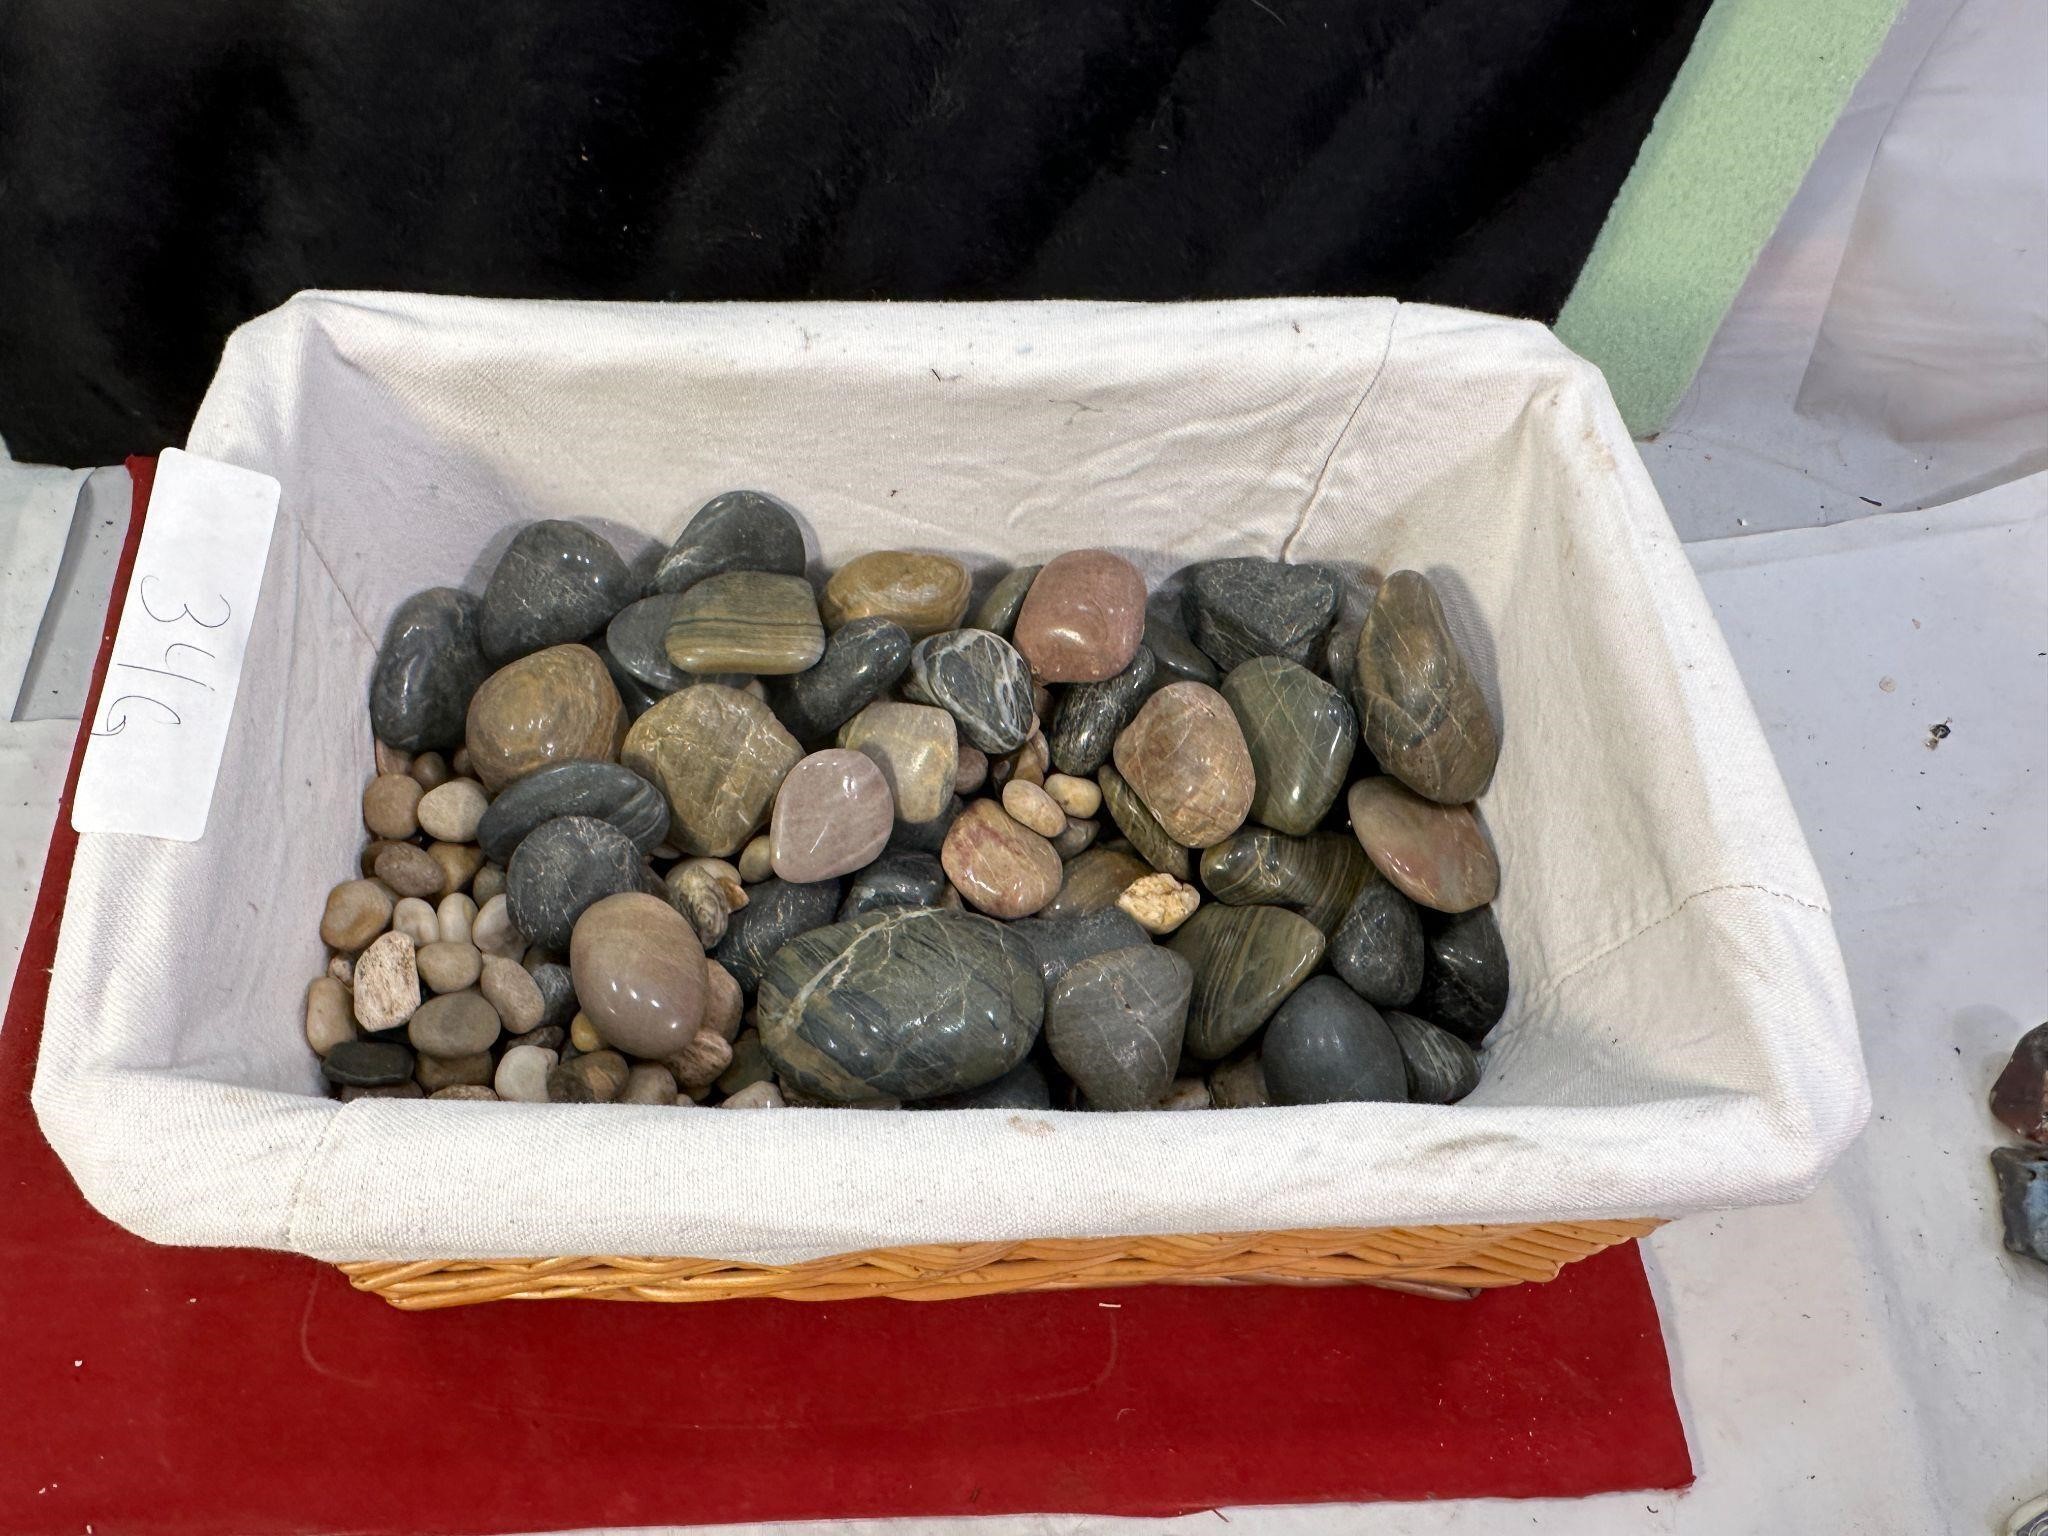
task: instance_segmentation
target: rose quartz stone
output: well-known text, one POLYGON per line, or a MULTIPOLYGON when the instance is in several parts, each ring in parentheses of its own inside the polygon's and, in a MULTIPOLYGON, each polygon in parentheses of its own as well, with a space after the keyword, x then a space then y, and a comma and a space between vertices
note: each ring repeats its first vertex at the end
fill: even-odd
POLYGON ((883 850, 893 829, 894 805, 889 786, 876 762, 860 751, 834 747, 807 755, 792 768, 777 792, 770 827, 770 853, 774 873, 788 883, 805 884, 837 877, 865 866, 883 850))
POLYGON ((1256 787, 1255 772, 1243 733, 1224 695, 1204 684, 1185 680, 1154 692, 1113 744, 1114 766, 1176 844, 1205 849, 1235 831, 1247 817, 1256 787))
POLYGON ((1129 561, 1104 550, 1083 550, 1060 555, 1045 565, 1030 586, 1016 623, 1012 641, 1040 680, 1047 683, 1092 682, 1114 677, 1130 663, 1143 637, 1147 588, 1142 575, 1129 561))
POLYGON ((1389 775, 1360 780, 1350 789, 1347 804, 1353 830, 1373 865, 1408 897, 1423 906, 1447 913, 1463 913, 1492 901, 1499 889, 1498 861, 1469 805, 1444 806, 1425 799, 1389 775))
POLYGON ((571 979, 582 1009, 605 1044, 629 1056, 660 1060, 680 1052, 697 1034, 705 1013, 707 981, 704 952, 690 923, 668 903, 653 895, 633 892, 610 896, 590 906, 576 921, 570 944, 571 979))
POLYGON ((1016 821, 995 800, 973 800, 956 816, 943 841, 940 858, 947 875, 969 906, 990 916, 1006 919, 1025 917, 1042 910, 1059 892, 1064 874, 1061 860, 1049 841, 1016 821))

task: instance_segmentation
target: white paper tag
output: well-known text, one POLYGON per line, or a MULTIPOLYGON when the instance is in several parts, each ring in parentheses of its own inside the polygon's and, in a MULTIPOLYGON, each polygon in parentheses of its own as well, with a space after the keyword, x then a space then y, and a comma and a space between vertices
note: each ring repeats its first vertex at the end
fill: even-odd
POLYGON ((198 842, 205 832, 280 499, 276 479, 169 448, 160 457, 126 599, 88 742, 70 818, 78 833, 125 833, 186 842, 198 842))

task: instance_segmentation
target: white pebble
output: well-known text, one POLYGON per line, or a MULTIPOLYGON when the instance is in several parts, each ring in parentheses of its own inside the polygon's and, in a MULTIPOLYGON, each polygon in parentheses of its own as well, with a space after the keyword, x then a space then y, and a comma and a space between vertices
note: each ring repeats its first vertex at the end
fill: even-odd
POLYGON ((354 961, 350 956, 336 954, 329 959, 326 975, 340 982, 345 988, 353 985, 354 961))
POLYGON ((471 942, 484 953, 516 961, 524 952, 525 940, 511 920, 507 897, 501 892, 483 904, 473 921, 471 942))
POLYGON ((1096 782, 1090 779, 1059 773, 1052 773, 1047 776, 1043 787, 1046 793, 1067 815, 1078 818, 1092 817, 1101 806, 1101 792, 1096 782))
POLYGON ((352 997, 356 1021, 366 1030, 373 1032, 394 1029, 406 1023, 421 1003, 413 942, 406 934, 394 931, 381 936, 358 956, 352 997))
POLYGON ((494 1091, 501 1100, 532 1103, 547 1103, 547 1076, 558 1060, 556 1051, 537 1046, 521 1044, 506 1049, 497 1066, 493 1083, 494 1091))
POLYGON ((476 903, 468 894, 456 892, 443 897, 436 911, 439 938, 441 942, 473 943, 473 927, 478 908, 476 903))
POLYGON ((1030 830, 1048 838, 1058 835, 1066 826, 1066 815, 1043 787, 1014 777, 1002 789, 1002 803, 1004 810, 1015 820, 1030 830))
POLYGON ((1155 873, 1134 880, 1118 898, 1117 906, 1149 933, 1158 936, 1173 932, 1191 916, 1200 904, 1200 894, 1194 886, 1180 882, 1171 874, 1155 873))
POLYGON ((394 906, 391 925, 393 931, 405 934, 417 949, 436 942, 442 937, 435 908, 422 898, 409 896, 400 899, 394 906))
POLYGON ((468 843, 475 840, 479 823, 489 803, 483 787, 474 779, 458 778, 448 781, 429 791, 421 798, 415 811, 420 827, 435 839, 454 843, 468 843))

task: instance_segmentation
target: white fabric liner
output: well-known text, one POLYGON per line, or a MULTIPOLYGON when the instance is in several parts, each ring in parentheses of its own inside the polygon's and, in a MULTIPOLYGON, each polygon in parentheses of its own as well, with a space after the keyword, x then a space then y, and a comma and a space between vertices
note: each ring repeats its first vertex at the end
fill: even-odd
POLYGON ((159 1242, 276 1247, 337 1259, 628 1253, 782 1261, 907 1242, 1665 1215, 1801 1197, 1863 1123, 1869 1098, 1826 896, 1726 646, 1598 374, 1535 324, 1375 299, 1188 305, 618 305, 307 293, 234 334, 187 447, 279 478, 284 500, 207 839, 192 846, 105 835, 80 839, 33 1099, 47 1135, 98 1210, 159 1242), (1460 1106, 1365 1105, 1182 1114, 767 1112, 324 1099, 301 1029, 302 989, 323 964, 316 919, 326 888, 353 872, 370 750, 362 703, 377 638, 396 603, 422 585, 478 581, 519 523, 548 515, 595 520, 631 557, 668 538, 706 497, 739 484, 775 491, 804 513, 824 565, 877 546, 943 548, 982 569, 1097 543, 1129 553, 1155 581, 1193 558, 1247 552, 1430 572, 1505 719, 1503 759, 1482 808, 1504 862, 1500 911, 1517 983, 1477 1092, 1460 1106))

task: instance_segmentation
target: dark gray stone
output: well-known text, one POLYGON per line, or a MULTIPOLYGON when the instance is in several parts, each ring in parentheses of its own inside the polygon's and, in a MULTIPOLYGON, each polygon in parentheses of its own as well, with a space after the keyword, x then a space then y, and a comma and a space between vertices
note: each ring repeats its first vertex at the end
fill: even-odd
POLYGON ((323 1075, 331 1082, 344 1087, 373 1087, 410 1082, 415 1066, 415 1054, 406 1044, 387 1040, 351 1040, 335 1045, 321 1062, 323 1075))
POLYGON ((771 956, 794 936, 834 923, 842 887, 838 879, 798 885, 773 878, 747 887, 748 905, 732 913, 724 936, 713 955, 735 978, 745 993, 753 993, 771 956))
POLYGON ((938 706, 953 716, 963 738, 984 752, 996 757, 1015 751, 1029 735, 1035 709, 1030 666, 1008 641, 983 629, 958 629, 923 638, 911 650, 910 669, 901 691, 908 701, 938 706))
POLYGON ((959 1094, 947 1095, 923 1101, 910 1107, 937 1109, 989 1109, 1046 1111, 1052 1109, 1052 1089, 1046 1071, 1035 1057, 1028 1056, 1018 1066, 986 1085, 959 1094))
POLYGON ((874 910, 932 907, 944 893, 948 880, 939 859, 930 853, 907 851, 884 854, 848 878, 846 894, 837 914, 837 921, 848 921, 874 910))
POLYGON ((1202 562, 1187 569, 1182 593, 1182 616, 1196 644, 1225 672, 1256 656, 1273 654, 1306 666, 1317 643, 1334 619, 1342 592, 1336 574, 1319 565, 1293 565, 1261 557, 1239 557, 1202 562))
POLYGON ((927 909, 880 912, 799 935, 777 950, 761 979, 758 1022, 763 1044, 783 1081, 812 1096, 843 1103, 889 1098, 909 1100, 963 1092, 1000 1078, 1023 1060, 1038 1036, 1044 1012, 1044 988, 1028 946, 1002 923, 963 910, 927 909))
POLYGON ((2048 1265, 2048 1150, 2002 1147, 1991 1152, 1991 1162, 1998 1182, 2005 1248, 2013 1253, 2048 1265))
POLYGON ((1031 918, 1012 923, 1012 930, 1024 938, 1036 958, 1044 984, 1051 990, 1071 967, 1092 956, 1149 943, 1149 935, 1131 916, 1113 905, 1088 913, 1069 916, 1031 918))
POLYGON ((630 603, 613 617, 606 629, 606 648, 621 668, 656 697, 677 691, 696 680, 669 662, 663 639, 678 603, 678 594, 659 593, 630 603))
POLYGON ((526 966, 541 994, 543 1002, 541 1026, 518 1038, 525 1042, 536 1043, 537 1030, 553 1027, 566 1027, 577 1011, 578 1003, 569 966, 554 962, 543 962, 526 966))
POLYGON ((1058 771, 1077 776, 1091 776, 1109 760, 1116 736, 1130 723, 1154 687, 1157 665, 1153 651, 1142 642, 1129 664, 1114 677, 1100 682, 1071 685, 1064 689, 1054 709, 1048 739, 1052 763, 1058 771))
POLYGON ((824 656, 805 672, 768 683, 770 705, 789 732, 805 744, 826 739, 896 682, 910 665, 911 641, 908 632, 894 621, 877 616, 853 620, 829 635, 824 656))
POLYGON ((604 821, 584 816, 559 816, 541 824, 519 842, 507 866, 506 893, 511 921, 529 940, 551 951, 567 951, 576 919, 592 904, 611 895, 644 890, 642 852, 624 832, 604 821))
POLYGON ((973 627, 1009 639, 1032 582, 1043 567, 1039 565, 1029 565, 1009 571, 995 584, 974 614, 973 627))
POLYGON ((467 712, 472 695, 493 669, 481 650, 480 599, 452 588, 438 587, 417 593, 400 604, 390 622, 371 679, 369 705, 373 732, 379 740, 402 751, 451 750, 464 744, 467 712))
POLYGON ((1426 926, 1426 960, 1423 984, 1414 1001, 1414 1011, 1458 1035, 1472 1045, 1478 1045, 1504 1014, 1510 993, 1509 959, 1490 905, 1453 916, 1432 918, 1426 926))
POLYGON ((1477 1057, 1470 1047, 1451 1033, 1413 1015, 1389 1009, 1381 1015, 1397 1039, 1406 1068, 1408 1096, 1412 1102, 1446 1105, 1462 1100, 1478 1084, 1480 1073, 1477 1057))
POLYGON ((509 785, 486 809, 478 827, 477 839, 490 861, 506 865, 523 839, 541 824, 561 816, 587 817, 609 823, 627 836, 639 852, 647 853, 662 842, 670 825, 667 800, 656 787, 620 764, 590 761, 568 761, 544 766, 509 785))
POLYGON ((1154 689, 1181 681, 1197 681, 1214 687, 1222 676, 1216 666, 1190 639, 1180 615, 1181 595, 1175 592, 1154 594, 1148 603, 1143 645, 1153 653, 1155 664, 1151 685, 1154 689))
POLYGON ((758 491, 738 490, 716 496, 695 513, 656 568, 651 590, 658 593, 677 594, 709 576, 743 570, 802 576, 806 567, 802 532, 790 510, 776 498, 758 491))
POLYGON ((940 815, 922 823, 908 823, 898 819, 887 845, 888 851, 907 851, 938 855, 946 836, 964 803, 958 795, 954 795, 946 808, 940 815))
POLYGON ((553 645, 584 640, 602 628, 633 594, 625 561, 603 538, 577 523, 549 518, 526 527, 513 540, 490 577, 482 601, 480 625, 484 654, 500 664, 553 645))
POLYGON ((1369 867, 1364 882, 1332 935, 1327 956, 1332 969, 1366 1001, 1379 1008, 1402 1007, 1414 1001, 1424 981, 1425 943, 1421 910, 1376 870, 1369 867))
POLYGON ((1301 985, 1281 1006, 1266 1029, 1261 1056, 1267 1088, 1274 1104, 1293 1105, 1366 1101, 1404 1101, 1408 1098, 1406 1069, 1397 1036, 1382 1017, 1338 979, 1320 975, 1301 985))
POLYGON ((619 694, 630 721, 636 720, 650 709, 666 695, 651 688, 622 665, 605 641, 593 641, 590 646, 604 663, 606 670, 619 694))
POLYGON ((1080 1088, 1091 1109, 1133 1110, 1151 1107, 1171 1086, 1181 1050, 1193 980, 1193 969, 1181 955, 1146 943, 1090 956, 1067 969, 1047 998, 1045 1022, 1047 1044, 1058 1064, 1080 1088))

